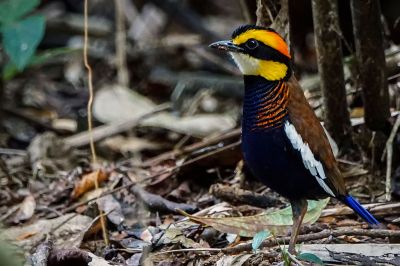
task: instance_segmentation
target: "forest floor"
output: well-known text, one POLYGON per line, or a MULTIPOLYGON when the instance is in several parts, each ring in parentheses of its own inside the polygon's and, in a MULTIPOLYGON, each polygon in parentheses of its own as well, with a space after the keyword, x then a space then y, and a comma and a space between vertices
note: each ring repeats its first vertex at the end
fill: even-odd
MULTIPOLYGON (((143 22, 127 21, 132 29, 128 33, 129 45, 125 47, 127 66, 114 64, 113 21, 100 11, 97 17, 91 17, 94 33, 89 53, 93 70, 95 92, 93 108, 96 160, 90 150, 90 136, 87 126, 87 99, 86 72, 82 63, 82 40, 71 38, 82 32, 82 24, 66 24, 69 20, 83 21, 81 13, 72 13, 59 5, 49 3, 41 8, 50 25, 43 46, 51 46, 51 36, 58 36, 61 27, 68 27, 70 50, 22 73, 5 82, 1 122, 0 146, 0 223, 1 253, 14 254, 8 265, 18 265, 17 254, 21 254, 35 265, 192 265, 282 265, 292 260, 299 265, 323 264, 400 265, 400 167, 396 153, 392 160, 393 176, 390 182, 391 188, 387 194, 385 136, 369 131, 364 124, 359 90, 354 87, 353 75, 346 66, 347 89, 351 106, 351 117, 356 148, 337 155, 349 191, 382 223, 382 227, 371 229, 348 208, 334 199, 310 202, 305 224, 300 233, 298 248, 301 256, 296 258, 286 252, 290 233, 291 213, 286 200, 263 185, 250 174, 243 163, 240 148, 240 121, 242 89, 241 77, 231 62, 209 51, 201 32, 188 33, 172 23, 167 25, 167 14, 152 4, 146 4, 137 15, 143 22), (154 12, 162 19, 147 35, 135 35, 154 12), (123 85, 117 77, 121 71, 129 71, 131 86, 123 85), (161 41, 150 42, 154 37, 161 41)), ((309 73, 300 79, 308 99, 318 115, 322 114, 318 75, 309 73)), ((221 36, 242 22, 238 19, 216 16, 203 22, 210 28, 217 29, 221 36)), ((399 87, 395 73, 389 79, 393 124, 398 113, 399 87)), ((399 73, 400 48, 392 44, 388 49, 388 59, 394 67, 390 70, 399 73)), ((398 148, 400 136, 396 136, 394 145, 398 148)), ((338 153, 338 147, 333 143, 333 149, 338 153)))

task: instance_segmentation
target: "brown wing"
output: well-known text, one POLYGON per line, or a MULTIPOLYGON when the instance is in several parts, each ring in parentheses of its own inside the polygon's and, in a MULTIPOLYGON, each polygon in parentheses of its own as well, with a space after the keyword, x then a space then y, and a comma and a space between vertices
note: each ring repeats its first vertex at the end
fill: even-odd
POLYGON ((297 131, 301 136, 304 142, 308 144, 316 159, 322 163, 326 175, 329 180, 329 185, 336 195, 347 195, 343 178, 343 177, 337 165, 337 162, 334 156, 327 137, 321 125, 312 108, 305 97, 300 85, 296 79, 293 77, 288 81, 289 91, 289 97, 288 110, 291 121, 297 131))

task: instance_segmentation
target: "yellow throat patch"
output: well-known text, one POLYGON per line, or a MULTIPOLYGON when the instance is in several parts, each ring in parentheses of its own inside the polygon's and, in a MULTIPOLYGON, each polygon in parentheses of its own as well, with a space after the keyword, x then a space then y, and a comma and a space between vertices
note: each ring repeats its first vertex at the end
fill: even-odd
POLYGON ((278 62, 272 61, 260 60, 259 67, 259 75, 267 79, 268 80, 278 80, 282 79, 286 76, 288 68, 285 64, 278 62))
POLYGON ((232 57, 242 73, 245 75, 250 75, 261 76, 268 80, 272 80, 271 81, 283 79, 286 76, 288 68, 285 64, 279 62, 254 58, 248 55, 237 53, 231 53, 232 57))

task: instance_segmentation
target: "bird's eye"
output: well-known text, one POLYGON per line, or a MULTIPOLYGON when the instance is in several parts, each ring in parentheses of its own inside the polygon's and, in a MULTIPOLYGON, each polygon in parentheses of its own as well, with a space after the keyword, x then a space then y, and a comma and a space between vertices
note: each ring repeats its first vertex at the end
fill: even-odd
POLYGON ((246 42, 246 47, 250 49, 254 49, 258 47, 259 43, 258 44, 257 40, 251 39, 246 42))

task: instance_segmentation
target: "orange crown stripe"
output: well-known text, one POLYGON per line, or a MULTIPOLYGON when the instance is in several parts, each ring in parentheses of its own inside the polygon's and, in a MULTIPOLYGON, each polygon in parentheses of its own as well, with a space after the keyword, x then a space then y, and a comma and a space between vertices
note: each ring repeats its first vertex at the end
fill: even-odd
POLYGON ((270 31, 259 29, 251 29, 239 35, 232 40, 235 45, 239 45, 244 43, 248 40, 251 39, 255 39, 264 43, 265 44, 278 51, 289 58, 291 58, 289 51, 288 46, 282 37, 278 34, 272 31, 270 31))

